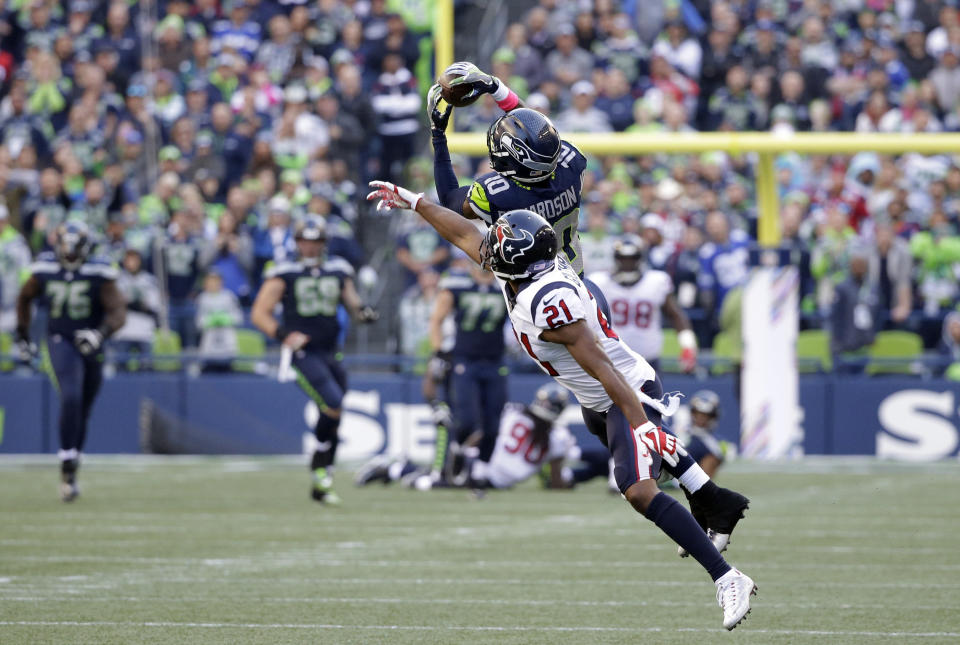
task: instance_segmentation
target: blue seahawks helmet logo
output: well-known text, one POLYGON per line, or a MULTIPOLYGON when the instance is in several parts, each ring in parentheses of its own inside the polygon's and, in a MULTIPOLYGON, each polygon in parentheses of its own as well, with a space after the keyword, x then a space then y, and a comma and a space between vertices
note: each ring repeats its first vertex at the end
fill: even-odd
POLYGON ((525 252, 533 247, 534 243, 534 237, 530 232, 524 229, 519 229, 520 237, 513 237, 506 234, 507 232, 513 233, 508 226, 501 224, 497 226, 496 232, 499 243, 499 252, 504 261, 510 264, 515 264, 517 259, 523 256, 525 252))

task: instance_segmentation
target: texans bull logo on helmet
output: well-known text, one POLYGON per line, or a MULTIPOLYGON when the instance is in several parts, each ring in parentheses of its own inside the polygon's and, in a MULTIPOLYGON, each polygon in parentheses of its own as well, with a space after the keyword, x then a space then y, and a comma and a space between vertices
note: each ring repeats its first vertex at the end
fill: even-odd
POLYGON ((523 229, 519 230, 520 236, 516 237, 511 229, 509 225, 497 224, 496 233, 499 244, 499 252, 502 258, 507 262, 511 264, 516 264, 516 260, 534 245, 534 236, 528 231, 523 229))

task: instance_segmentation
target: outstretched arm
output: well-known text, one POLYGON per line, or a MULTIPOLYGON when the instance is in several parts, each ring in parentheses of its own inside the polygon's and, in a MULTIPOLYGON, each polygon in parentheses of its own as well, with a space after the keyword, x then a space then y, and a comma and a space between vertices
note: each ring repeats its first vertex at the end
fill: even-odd
POLYGON ((455 212, 444 207, 433 203, 426 199, 422 195, 388 182, 372 181, 369 186, 374 190, 366 196, 368 201, 378 200, 377 209, 394 208, 415 210, 419 214, 445 239, 465 252, 475 262, 481 265, 480 247, 485 235, 471 223, 455 212))

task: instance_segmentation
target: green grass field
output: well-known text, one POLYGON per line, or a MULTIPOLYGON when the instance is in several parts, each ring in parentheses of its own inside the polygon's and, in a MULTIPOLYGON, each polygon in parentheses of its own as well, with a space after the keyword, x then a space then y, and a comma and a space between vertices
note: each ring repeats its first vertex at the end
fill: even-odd
POLYGON ((71 506, 58 502, 56 464, 0 458, 0 642, 4 644, 365 643, 752 643, 757 644, 960 643, 960 465, 905 466, 867 462, 808 461, 787 465, 733 464, 718 480, 749 495, 754 501, 729 550, 729 560, 754 577, 760 589, 752 614, 732 634, 723 631, 713 585, 695 562, 677 558, 673 544, 598 483, 570 492, 549 492, 532 485, 472 501, 464 491, 417 492, 394 487, 353 488, 346 472, 337 475, 344 506, 332 510, 309 501, 306 468, 287 459, 90 459, 81 474, 83 497, 71 506))

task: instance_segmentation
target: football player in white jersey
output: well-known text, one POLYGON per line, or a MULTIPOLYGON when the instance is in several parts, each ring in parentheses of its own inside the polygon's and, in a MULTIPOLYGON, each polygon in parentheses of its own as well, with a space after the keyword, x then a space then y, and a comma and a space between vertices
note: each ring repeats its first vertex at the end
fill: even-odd
MULTIPOLYGON (((550 464, 551 487, 565 488, 562 475, 562 463, 568 457, 575 458, 580 453, 575 439, 567 427, 556 422, 568 404, 567 392, 554 383, 539 388, 531 404, 508 403, 501 414, 496 444, 489 462, 483 462, 475 456, 479 451, 475 445, 469 445, 455 455, 461 459, 449 459, 450 471, 445 474, 446 485, 468 487, 476 490, 485 488, 506 489, 525 481, 538 473, 544 464, 550 464)), ((419 470, 408 460, 376 457, 356 472, 355 483, 362 486, 377 481, 385 483, 402 480, 421 490, 427 490, 435 485, 435 480, 419 470)))
POLYGON ((677 303, 673 293, 673 282, 667 272, 643 268, 643 251, 639 240, 625 238, 617 241, 614 247, 615 270, 611 273, 601 272, 591 274, 590 278, 603 292, 608 300, 611 317, 610 322, 622 339, 632 349, 640 354, 658 371, 663 345, 662 312, 669 317, 678 333, 678 340, 681 348, 680 365, 688 373, 696 367, 697 342, 689 320, 677 303))
POLYGON ((498 277, 517 340, 542 369, 574 394, 580 403, 588 429, 606 445, 615 461, 615 476, 621 493, 634 509, 650 520, 701 564, 716 584, 718 601, 723 611, 724 628, 733 629, 750 611, 750 596, 757 590, 753 580, 727 563, 714 543, 686 508, 656 487, 661 463, 691 495, 704 512, 710 529, 722 523, 727 537, 749 502, 745 497, 715 485, 678 442, 657 425, 663 413, 672 414, 675 400, 668 406, 661 401, 662 388, 653 367, 621 341, 570 264, 558 254, 558 237, 545 218, 529 210, 514 210, 501 215, 484 231, 454 212, 429 201, 407 189, 387 182, 373 181, 368 200, 379 200, 378 208, 414 209, 444 237, 498 277))

